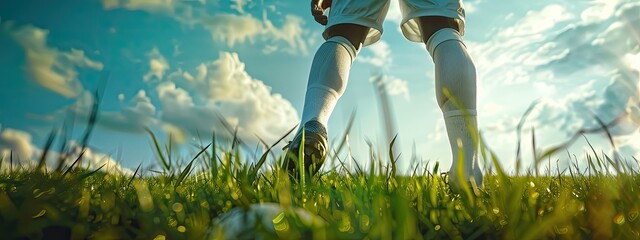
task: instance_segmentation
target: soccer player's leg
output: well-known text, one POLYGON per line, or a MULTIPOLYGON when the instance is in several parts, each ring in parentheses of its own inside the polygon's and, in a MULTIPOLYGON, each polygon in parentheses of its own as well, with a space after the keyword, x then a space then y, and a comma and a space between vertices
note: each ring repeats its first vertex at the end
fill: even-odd
POLYGON ((351 66, 369 31, 368 27, 352 24, 340 24, 327 29, 328 40, 320 46, 315 55, 312 63, 308 81, 300 128, 288 148, 288 152, 282 167, 289 170, 292 175, 298 176, 298 158, 304 132, 303 162, 306 173, 312 175, 316 173, 323 163, 328 153, 327 126, 329 118, 336 104, 345 91, 351 66))
POLYGON ((288 146, 287 154, 283 163, 283 168, 288 170, 295 178, 299 173, 299 162, 303 163, 305 172, 312 175, 318 171, 328 154, 327 131, 327 124, 330 116, 339 99, 345 91, 351 66, 361 48, 378 40, 382 33, 382 23, 389 8, 389 0, 371 0, 363 1, 341 0, 332 0, 331 9, 325 21, 322 16, 318 16, 323 6, 312 6, 312 14, 322 24, 327 24, 323 36, 326 41, 320 47, 317 51, 311 66, 301 121, 301 127, 288 146), (298 159, 303 137, 304 132, 304 151, 302 159, 298 159))
POLYGON ((482 173, 479 167, 477 156, 477 135, 478 137, 476 110, 476 71, 475 66, 466 49, 461 36, 464 29, 464 11, 460 2, 455 0, 440 0, 438 5, 429 4, 425 1, 405 0, 402 7, 405 18, 402 28, 406 37, 411 40, 424 42, 428 51, 432 58, 435 65, 435 81, 437 101, 442 111, 449 140, 452 154, 452 165, 448 175, 452 187, 459 188, 462 184, 461 180, 476 186, 482 186, 482 173), (461 171, 457 170, 460 165, 461 171))

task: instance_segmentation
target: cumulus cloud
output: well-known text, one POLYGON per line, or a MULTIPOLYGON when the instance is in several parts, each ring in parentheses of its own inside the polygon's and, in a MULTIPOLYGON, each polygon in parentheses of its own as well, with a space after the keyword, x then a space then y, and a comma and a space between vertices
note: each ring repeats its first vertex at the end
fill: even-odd
POLYGON ((213 39, 215 41, 224 43, 230 47, 232 47, 237 43, 253 42, 256 37, 264 32, 264 27, 261 21, 248 14, 243 15, 227 14, 218 14, 202 20, 203 26, 210 32, 213 39))
MULTIPOLYGON (((95 123, 97 127, 127 133, 140 133, 144 132, 144 127, 152 128, 160 126, 160 121, 157 119, 158 113, 157 107, 152 102, 145 90, 140 90, 127 101, 124 94, 118 94, 118 99, 121 104, 121 108, 116 111, 99 110, 96 122, 95 123)), ((94 95, 88 91, 82 91, 76 98, 74 103, 56 111, 48 117, 54 119, 61 119, 69 116, 68 113, 72 113, 76 118, 76 122, 85 123, 88 121, 95 101, 94 95)))
POLYGON ((277 26, 268 18, 265 9, 262 20, 245 11, 246 1, 242 0, 233 0, 231 6, 238 14, 219 12, 209 14, 208 6, 204 3, 198 5, 192 2, 173 0, 102 0, 103 6, 107 10, 119 8, 124 8, 130 10, 140 10, 152 13, 159 13, 170 17, 181 23, 191 26, 200 26, 209 31, 213 40, 228 47, 232 48, 238 44, 248 43, 253 44, 259 41, 272 46, 281 46, 277 49, 293 54, 308 54, 306 32, 303 27, 305 23, 303 19, 294 15, 285 15, 281 26, 277 26))
POLYGON ((124 8, 130 10, 143 10, 151 12, 173 13, 178 5, 182 2, 178 0, 102 0, 103 6, 105 9, 124 8))
POLYGON ((166 59, 160 52, 155 46, 151 51, 146 54, 149 59, 149 67, 150 69, 148 73, 143 76, 143 79, 146 83, 154 78, 159 80, 163 79, 165 73, 170 67, 166 59))
POLYGON ((96 70, 103 70, 103 64, 97 61, 91 59, 85 55, 84 51, 76 49, 72 49, 68 51, 64 51, 51 47, 47 43, 47 38, 50 31, 30 25, 26 25, 16 28, 10 23, 5 23, 4 27, 17 42, 24 48, 26 55, 26 69, 31 77, 41 86, 68 98, 76 97, 83 89, 82 84, 78 78, 78 68, 86 68, 96 70))
POLYGON ((391 96, 402 96, 405 100, 409 101, 410 97, 408 85, 407 81, 390 75, 386 75, 382 74, 384 75, 375 76, 370 79, 370 81, 383 87, 385 93, 391 96))
POLYGON ((232 7, 231 8, 237 11, 242 14, 242 13, 246 12, 244 10, 245 4, 247 4, 248 3, 244 0, 232 0, 230 1, 234 4, 230 6, 232 7))
POLYGON ((524 83, 539 78, 544 79, 549 77, 547 72, 542 71, 536 72, 531 70, 535 67, 561 57, 567 53, 559 52, 548 53, 547 49, 551 48, 554 44, 547 40, 547 36, 555 36, 568 20, 574 17, 563 5, 551 4, 538 11, 530 11, 512 26, 497 30, 496 34, 488 41, 480 43, 469 41, 464 41, 476 63, 478 71, 478 78, 483 80, 489 86, 524 83))
POLYGON ((368 52, 362 55, 355 59, 361 62, 373 65, 374 66, 384 68, 388 68, 392 61, 391 55, 392 55, 390 47, 388 43, 381 40, 363 50, 368 52))
MULTIPOLYGON (((13 153, 14 165, 14 170, 18 167, 31 168, 37 166, 38 160, 43 151, 32 143, 32 137, 30 133, 15 129, 8 128, 0 130, 0 157, 4 159, 9 159, 13 153)), ((104 167, 100 170, 105 172, 130 175, 134 174, 131 170, 122 166, 115 160, 106 154, 94 151, 94 149, 86 148, 83 155, 83 165, 92 171, 104 165, 104 167)), ((83 148, 76 142, 69 142, 70 149, 65 160, 68 166, 77 159, 83 148)), ((57 160, 61 153, 50 151, 47 161, 47 167, 52 168, 57 166, 57 160)), ((9 168, 3 164, 3 170, 9 168)))
POLYGON ((142 132, 144 128, 154 126, 158 123, 156 117, 156 108, 144 90, 139 90, 137 94, 131 98, 127 104, 118 112, 112 111, 104 111, 100 112, 99 119, 98 121, 101 126, 120 131, 129 132, 142 132))
POLYGON ((194 136, 198 133, 210 133, 214 131, 218 133, 225 133, 224 128, 219 120, 219 115, 233 127, 238 127, 239 135, 246 141, 257 143, 256 135, 268 142, 274 142, 290 129, 299 121, 297 113, 290 103, 279 94, 272 93, 270 88, 261 81, 253 78, 245 71, 245 66, 236 53, 221 52, 219 58, 211 62, 203 63, 196 68, 192 79, 183 78, 184 88, 171 81, 162 83, 156 88, 163 109, 161 119, 173 127, 181 129, 194 136), (193 97, 187 89, 191 89, 195 93, 193 97))
MULTIPOLYGON (((549 136, 555 136, 563 131, 568 138, 580 129, 599 127, 594 115, 608 122, 620 116, 624 116, 619 125, 611 129, 614 139, 620 142, 620 146, 634 146, 628 136, 637 132, 640 106, 640 76, 639 72, 640 40, 637 36, 640 24, 640 4, 628 1, 596 1, 580 13, 563 5, 554 4, 537 11, 530 11, 512 26, 498 30, 493 39, 483 43, 467 42, 472 55, 477 62, 478 78, 482 79, 484 91, 479 100, 493 99, 497 93, 492 93, 498 86, 513 85, 531 85, 546 92, 525 91, 521 97, 540 98, 540 102, 528 118, 528 127, 536 127, 536 133, 543 131, 553 132, 549 136), (596 17, 593 13, 594 9, 601 9, 604 13, 596 17)), ((504 116, 510 120, 514 116, 504 116)))
POLYGON ((6 160, 10 158, 12 153, 14 159, 30 160, 35 149, 35 148, 32 144, 32 139, 31 135, 25 132, 18 130, 7 128, 0 131, 0 154, 1 158, 6 160))
MULTIPOLYGON (((629 31, 636 32, 640 31, 640 4, 628 4, 620 6, 618 10, 609 21, 597 22, 591 22, 572 28, 553 38, 554 46, 547 51, 552 52, 565 52, 561 58, 554 59, 552 63, 543 64, 536 68, 554 72, 554 76, 565 76, 574 75, 594 68, 600 69, 601 73, 591 75, 592 80, 569 95, 563 106, 570 109, 560 109, 553 114, 560 115, 572 114, 572 126, 567 126, 567 130, 574 132, 576 127, 584 128, 596 127, 597 123, 586 113, 591 112, 605 121, 610 121, 621 115, 626 114, 627 123, 635 123, 630 119, 636 119, 640 117, 634 110, 640 106, 640 77, 638 71, 638 59, 640 55, 640 39, 635 39, 633 34, 628 34, 629 31), (583 37, 587 37, 584 41, 575 41, 583 37), (605 28, 604 32, 597 31, 605 28)), ((638 124, 627 124, 614 129, 613 134, 625 135, 637 128, 638 124)))
MULTIPOLYGON (((363 63, 369 64, 379 69, 387 70, 392 63, 392 53, 389 44, 386 42, 381 40, 376 43, 364 49, 363 52, 356 60, 363 63)), ((408 101, 410 98, 407 81, 388 74, 381 73, 369 80, 375 84, 383 85, 386 94, 394 96, 401 96, 408 101)))

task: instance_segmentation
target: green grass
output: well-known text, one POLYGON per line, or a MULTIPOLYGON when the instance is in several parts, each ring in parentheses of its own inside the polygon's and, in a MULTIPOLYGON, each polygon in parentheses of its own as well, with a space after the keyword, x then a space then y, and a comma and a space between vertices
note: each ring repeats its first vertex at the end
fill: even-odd
MULTIPOLYGON (((256 237, 293 239, 304 238, 329 239, 520 239, 640 239, 640 175, 632 166, 618 165, 606 155, 599 156, 592 146, 593 154, 582 160, 568 158, 572 165, 567 169, 548 169, 543 175, 529 171, 526 175, 506 175, 495 155, 485 144, 481 137, 477 138, 482 159, 493 164, 493 170, 486 172, 483 190, 474 192, 467 188, 454 193, 440 174, 439 164, 416 166, 409 175, 398 175, 391 141, 387 150, 372 150, 368 164, 361 166, 355 160, 355 169, 348 169, 338 156, 351 156, 341 153, 353 122, 353 114, 344 133, 327 164, 339 166, 298 182, 279 168, 282 158, 269 151, 275 144, 259 157, 242 156, 240 148, 247 146, 237 138, 221 144, 214 134, 210 143, 198 145, 197 153, 185 161, 175 159, 171 138, 167 145, 160 144, 152 131, 148 129, 158 161, 157 169, 142 169, 140 165, 131 176, 109 174, 96 170, 90 171, 82 167, 82 153, 75 159, 60 158, 55 166, 47 166, 48 153, 53 151, 57 131, 52 131, 34 168, 13 168, 13 159, 0 159, 0 229, 3 239, 197 239, 219 237, 221 224, 215 220, 235 209, 248 209, 261 203, 277 203, 283 210, 267 221, 275 231, 268 231, 269 226, 243 224, 249 228, 235 237, 250 238, 256 237), (310 222, 293 213, 302 209, 322 220, 310 222), (587 171, 581 171, 580 166, 587 166, 587 171)), ((544 151, 534 151, 535 166, 568 146, 584 133, 605 132, 616 122, 605 124, 597 118, 602 128, 581 130, 567 142, 544 151)), ((95 101, 86 131, 82 135, 80 146, 86 147, 96 120, 99 104, 95 101)), ((58 153, 69 153, 65 128, 62 132, 58 153)), ((515 169, 520 170, 520 134, 515 169)), ((516 130, 520 133, 524 120, 532 108, 529 107, 516 130)), ((532 141, 535 150, 535 132, 532 128, 532 141)))
MULTIPOLYGON (((280 238, 403 239, 424 238, 461 239, 585 239, 638 239, 640 231, 640 175, 630 170, 611 175, 605 170, 606 160, 595 155, 589 158, 591 174, 580 173, 575 165, 562 175, 535 176, 531 175, 506 176, 499 167, 485 176, 485 188, 476 196, 469 191, 453 194, 439 174, 438 163, 431 167, 417 166, 409 177, 395 174, 395 162, 383 156, 372 156, 370 164, 347 170, 338 158, 338 167, 299 183, 289 180, 286 173, 278 171, 278 164, 266 160, 270 153, 257 160, 242 156, 235 139, 227 149, 214 141, 181 167, 176 166, 168 148, 160 158, 161 175, 137 169, 135 176, 121 176, 83 170, 79 168, 50 170, 16 170, 0 174, 0 229, 5 239, 24 238, 91 238, 102 239, 125 238, 154 239, 203 239, 213 227, 213 219, 236 207, 247 209, 251 204, 274 202, 286 209, 293 207, 303 208, 323 219, 324 225, 310 225, 287 212, 286 217, 275 222, 277 231, 272 234, 259 225, 245 234, 259 234, 267 238, 280 238), (261 162, 267 165, 252 165, 245 162, 261 162)), ((160 145, 155 141, 158 153, 162 153, 160 145)))
MULTIPOLYGON (((209 145, 201 144, 189 161, 175 160, 171 138, 165 147, 148 128, 158 160, 158 169, 144 170, 139 166, 131 176, 109 174, 96 170, 90 171, 82 167, 82 153, 75 159, 60 158, 55 166, 46 166, 47 155, 53 148, 57 130, 51 132, 35 169, 8 167, 14 159, 0 159, 0 229, 3 239, 199 239, 219 236, 221 225, 215 220, 234 209, 249 209, 259 203, 277 203, 283 212, 268 220, 276 231, 268 231, 269 226, 257 224, 236 237, 243 238, 256 237, 294 239, 302 238, 329 239, 520 239, 640 239, 640 174, 630 166, 618 166, 606 155, 599 156, 592 146, 593 154, 581 161, 573 157, 571 168, 552 170, 550 166, 544 174, 506 175, 495 155, 484 143, 483 138, 478 139, 482 159, 493 164, 493 170, 486 172, 484 189, 476 192, 466 189, 454 194, 440 174, 439 164, 418 166, 409 175, 397 175, 395 154, 371 154, 368 164, 361 166, 354 160, 355 169, 348 169, 339 157, 353 122, 353 114, 344 135, 332 154, 328 164, 336 167, 298 182, 279 168, 282 159, 269 151, 275 143, 260 157, 241 156, 243 143, 238 139, 220 143, 214 134, 209 145), (320 219, 320 223, 307 221, 295 214, 293 209, 303 209, 320 219), (586 166, 588 171, 582 172, 579 165, 586 166)), ((566 143, 535 153, 535 166, 569 145, 585 132, 608 131, 609 126, 598 119, 602 129, 582 130, 566 143)), ((93 106, 88 126, 81 139, 79 146, 86 147, 96 120, 98 103, 93 106)), ((68 153, 69 149, 63 129, 58 153, 68 153)), ((518 127, 519 133, 529 108, 518 127)), ((533 129, 532 140, 535 144, 535 134, 533 129)), ((521 159, 519 149, 516 159, 521 159)))

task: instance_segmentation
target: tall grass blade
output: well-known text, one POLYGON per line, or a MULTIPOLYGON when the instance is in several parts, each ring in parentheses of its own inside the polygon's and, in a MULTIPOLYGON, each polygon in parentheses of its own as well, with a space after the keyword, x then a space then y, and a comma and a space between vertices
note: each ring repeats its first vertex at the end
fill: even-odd
POLYGON ((38 164, 36 168, 36 171, 38 171, 45 167, 46 163, 47 156, 54 141, 56 137, 56 131, 55 129, 51 131, 48 137, 42 152, 42 154, 39 160, 38 164))
POLYGON ((264 152, 255 166, 251 170, 250 176, 252 176, 254 180, 256 175, 257 177, 257 173, 264 163, 265 163, 268 156, 271 151, 271 149, 281 142, 283 140, 297 128, 297 125, 291 129, 283 136, 277 140, 277 141, 267 148, 265 152, 264 152))
POLYGON ((142 165, 142 163, 140 163, 131 177, 127 184, 127 187, 131 186, 131 184, 135 178, 142 165))
POLYGON ((85 150, 82 150, 81 152, 71 165, 71 166, 68 167, 63 174, 63 176, 64 176, 69 173, 78 162, 81 162, 83 157, 85 153, 85 150))
POLYGON ((517 139, 517 143, 516 141, 517 146, 516 153, 516 161, 520 161, 521 157, 521 143, 522 139, 521 135, 522 129, 525 123, 526 119, 533 110, 537 105, 539 102, 539 100, 535 100, 526 110, 521 117, 516 129, 517 139))
POLYGON ((169 172, 171 167, 170 168, 170 163, 168 162, 167 161, 163 154, 157 139, 155 135, 149 128, 145 127, 144 126, 144 130, 149 134, 152 139, 153 144, 156 152, 159 158, 164 169, 164 172, 169 172))
MULTIPOLYGON (((84 151, 88 145, 89 139, 92 134, 94 128, 97 121, 98 116, 98 112, 101 99, 101 96, 99 92, 100 88, 94 92, 94 99, 91 110, 86 129, 85 130, 82 136, 80 143, 82 151, 84 151)), ((78 166, 78 167, 82 167, 81 166, 82 161, 78 166)), ((107 73, 106 78, 108 78, 108 74, 107 73)))
POLYGON ((346 143, 348 138, 348 134, 349 134, 354 122, 356 114, 356 110, 354 109, 351 114, 347 123, 346 128, 341 138, 340 137, 341 140, 339 144, 337 149, 334 151, 334 155, 332 159, 332 164, 338 156, 338 155, 341 151, 346 143))
POLYGON ((199 151, 196 155, 188 164, 179 175, 176 181, 175 187, 179 186, 181 183, 191 171, 192 170, 192 166, 195 160, 204 152, 211 146, 211 143, 204 148, 199 151))

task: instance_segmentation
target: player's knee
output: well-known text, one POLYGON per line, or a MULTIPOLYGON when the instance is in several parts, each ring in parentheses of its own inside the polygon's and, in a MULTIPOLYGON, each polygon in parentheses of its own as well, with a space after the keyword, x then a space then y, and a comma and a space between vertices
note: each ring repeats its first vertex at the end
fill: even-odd
POLYGON ((343 37, 343 38, 347 39, 356 50, 356 52, 360 50, 366 38, 370 28, 359 25, 353 24, 339 24, 331 27, 327 30, 328 37, 327 40, 337 36, 343 37))
POLYGON ((435 52, 437 47, 441 44, 448 41, 456 41, 460 43, 461 47, 465 47, 463 42, 462 37, 458 31, 454 29, 450 28, 442 28, 433 33, 427 40, 425 43, 428 51, 433 58, 435 58, 435 52))
POLYGON ((353 43, 346 38, 342 36, 333 36, 326 40, 328 42, 333 42, 344 48, 349 54, 352 62, 354 61, 359 51, 359 49, 354 46, 353 43))

